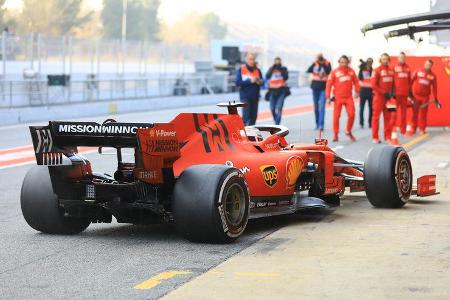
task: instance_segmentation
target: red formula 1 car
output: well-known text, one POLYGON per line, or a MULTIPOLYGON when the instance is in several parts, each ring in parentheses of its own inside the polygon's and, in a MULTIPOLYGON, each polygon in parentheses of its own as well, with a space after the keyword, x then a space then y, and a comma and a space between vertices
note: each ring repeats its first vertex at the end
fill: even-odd
POLYGON ((248 219, 294 213, 303 209, 339 206, 343 191, 365 191, 371 204, 376 207, 395 208, 402 207, 412 194, 423 196, 434 195, 436 191, 434 175, 419 177, 417 187, 413 187, 411 162, 405 150, 400 147, 378 146, 369 152, 364 163, 339 157, 327 145, 327 140, 317 139, 314 144, 288 144, 285 138, 289 130, 282 126, 262 126, 245 127, 236 109, 242 104, 226 103, 228 114, 182 113, 168 123, 118 123, 110 119, 101 124, 90 122, 63 122, 51 121, 48 126, 34 126, 30 128, 38 165, 30 170, 24 180, 21 193, 21 204, 23 215, 30 226, 41 232, 59 234, 72 234, 81 232, 93 222, 111 222, 113 215, 119 223, 148 224, 159 222, 175 222, 177 230, 190 240, 204 242, 227 242, 235 240, 244 232, 248 219), (113 176, 93 172, 90 162, 77 152, 77 146, 114 147, 117 151, 117 169, 113 176), (122 161, 122 148, 134 149, 134 163, 126 163, 122 161))

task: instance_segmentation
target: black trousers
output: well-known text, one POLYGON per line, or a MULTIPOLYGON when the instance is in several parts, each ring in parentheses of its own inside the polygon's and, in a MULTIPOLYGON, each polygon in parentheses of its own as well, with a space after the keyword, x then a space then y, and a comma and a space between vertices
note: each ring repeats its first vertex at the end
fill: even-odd
POLYGON ((361 126, 364 126, 364 113, 366 102, 368 103, 369 112, 368 119, 368 126, 371 127, 372 117, 372 109, 373 93, 371 88, 361 88, 360 91, 360 95, 359 116, 359 122, 361 126))
POLYGON ((248 126, 255 125, 257 117, 258 111, 258 109, 259 99, 241 99, 241 102, 247 103, 247 106, 243 107, 243 117, 242 115, 243 121, 245 126, 248 126))

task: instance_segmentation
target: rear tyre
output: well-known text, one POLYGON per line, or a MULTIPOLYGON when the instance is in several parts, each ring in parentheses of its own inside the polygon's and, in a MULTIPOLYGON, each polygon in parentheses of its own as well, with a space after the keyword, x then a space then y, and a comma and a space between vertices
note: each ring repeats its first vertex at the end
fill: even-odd
POLYGON ((248 188, 242 173, 238 170, 224 165, 195 165, 185 170, 176 181, 174 189, 172 209, 175 223, 177 231, 183 234, 184 237, 191 241, 198 242, 212 242, 227 243, 236 240, 244 231, 248 221, 249 211, 249 197, 248 188))
POLYGON ((398 208, 404 206, 409 199, 412 189, 412 166, 407 152, 401 147, 397 147, 385 145, 372 148, 367 155, 364 165, 364 178, 366 190, 366 194, 370 202, 374 207, 383 208, 398 208))
POLYGON ((42 166, 34 166, 26 175, 23 182, 21 192, 21 207, 23 215, 27 223, 35 230, 50 234, 76 234, 85 230, 90 225, 90 220, 77 218, 68 217, 64 216, 64 210, 59 205, 58 198, 53 189, 48 167, 42 166))

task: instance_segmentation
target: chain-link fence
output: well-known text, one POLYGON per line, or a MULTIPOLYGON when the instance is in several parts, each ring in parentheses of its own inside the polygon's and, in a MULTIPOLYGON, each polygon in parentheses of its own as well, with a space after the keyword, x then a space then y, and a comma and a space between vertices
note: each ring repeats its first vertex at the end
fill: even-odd
POLYGON ((51 36, 40 34, 16 35, 3 32, 1 53, 2 59, 2 79, 7 80, 21 79, 25 76, 45 76, 49 74, 68 74, 74 79, 85 79, 87 74, 93 74, 97 77, 104 76, 108 78, 163 73, 176 74, 193 73, 193 62, 200 60, 209 60, 209 47, 186 45, 154 43, 135 41, 106 40, 102 39, 95 40, 74 38, 69 36, 51 36))
MULTIPOLYGON (((5 81, 0 81, 0 108, 5 108, 31 106, 63 104, 82 102, 87 102, 130 99, 144 99, 161 96, 178 96, 215 93, 211 89, 211 85, 216 87, 221 83, 215 82, 210 82, 215 78, 209 75, 206 76, 193 74, 187 74, 183 76, 166 76, 159 78, 145 78, 147 77, 133 78, 97 79, 83 80, 70 80, 64 85, 51 85, 48 80, 30 79, 18 81, 7 80, 5 81)), ((221 81, 224 91, 229 90, 229 84, 231 84, 227 75, 214 76, 221 81)))
MULTIPOLYGON (((48 105, 77 102, 146 98, 161 96, 218 93, 235 91, 233 75, 225 71, 214 71, 211 64, 211 71, 197 71, 195 62, 208 62, 211 58, 210 47, 175 44, 154 43, 135 41, 81 39, 69 36, 52 36, 40 34, 16 35, 4 31, 1 35, 1 49, 0 108, 39 105, 48 105)), ((295 72, 291 84, 295 86, 306 81, 295 72)), ((285 56, 289 58, 289 52, 285 56)), ((267 55, 272 53, 268 50, 267 55)))

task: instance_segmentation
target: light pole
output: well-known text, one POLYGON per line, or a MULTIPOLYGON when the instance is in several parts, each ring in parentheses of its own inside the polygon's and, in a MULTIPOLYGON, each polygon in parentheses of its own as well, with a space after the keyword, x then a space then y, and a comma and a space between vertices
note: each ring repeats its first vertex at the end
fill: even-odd
POLYGON ((126 49, 126 37, 127 17, 127 0, 123 0, 123 4, 122 21, 122 25, 121 29, 122 29, 121 35, 122 53, 122 76, 124 76, 125 66, 125 59, 126 53, 125 55, 126 49))
POLYGON ((123 0, 123 4, 122 19, 121 34, 122 42, 124 43, 126 39, 126 35, 127 19, 127 0, 123 0))

